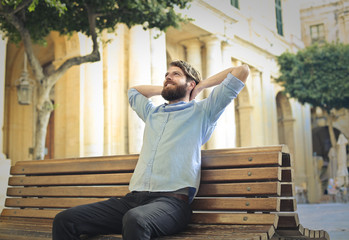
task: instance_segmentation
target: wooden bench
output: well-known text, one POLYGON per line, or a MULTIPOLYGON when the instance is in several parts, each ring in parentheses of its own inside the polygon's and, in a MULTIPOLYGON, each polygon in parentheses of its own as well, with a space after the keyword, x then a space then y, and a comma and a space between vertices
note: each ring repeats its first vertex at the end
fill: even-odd
MULTIPOLYGON (((268 146, 268 147, 202 150, 202 173, 200 189, 192 205, 194 212, 191 223, 186 231, 172 236, 162 237, 157 239, 311 239, 329 239, 329 235, 323 230, 314 231, 302 227, 297 216, 291 161, 286 146, 268 146)), ((0 239, 51 239, 51 228, 52 220, 58 212, 74 206, 104 200, 111 196, 122 197, 128 192, 128 184, 139 155, 119 155, 112 156, 36 161, 21 161, 11 168, 11 174, 5 207, 0 216, 0 239)), ((121 239, 121 235, 97 236, 91 239, 121 239)))

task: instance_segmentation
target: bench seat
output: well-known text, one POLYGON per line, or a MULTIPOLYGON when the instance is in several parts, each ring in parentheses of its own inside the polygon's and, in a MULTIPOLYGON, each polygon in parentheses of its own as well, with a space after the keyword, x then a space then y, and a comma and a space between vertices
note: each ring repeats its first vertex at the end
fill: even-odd
MULTIPOLYGON (((328 234, 322 230, 311 230, 303 228, 299 221, 296 208, 292 163, 286 145, 261 147, 207 150, 202 150, 202 167, 200 188, 192 205, 193 211, 192 222, 184 232, 171 236, 161 237, 156 239, 310 239, 329 239, 328 234)), ((11 174, 5 207, 1 214, 0 221, 0 239, 51 239, 51 233, 52 221, 56 214, 65 209, 75 206, 105 200, 111 197, 121 197, 128 193, 128 184, 138 159, 138 154, 110 156, 46 160, 38 161, 21 161, 11 168, 11 174)), ((95 236, 88 239, 121 239, 121 235, 95 236)))

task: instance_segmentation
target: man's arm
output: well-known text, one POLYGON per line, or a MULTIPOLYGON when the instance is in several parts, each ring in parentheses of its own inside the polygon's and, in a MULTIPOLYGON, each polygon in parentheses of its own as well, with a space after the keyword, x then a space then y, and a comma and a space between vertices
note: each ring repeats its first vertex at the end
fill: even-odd
POLYGON ((195 98, 203 89, 215 86, 220 84, 226 77, 228 73, 230 73, 244 83, 245 83, 249 74, 250 70, 248 66, 249 65, 243 65, 241 66, 229 68, 210 77, 200 82, 194 89, 191 94, 190 100, 195 99, 195 98))
POLYGON ((161 95, 161 94, 163 87, 163 86, 145 85, 141 85, 132 87, 130 87, 136 89, 137 91, 147 98, 149 98, 157 95, 161 95))

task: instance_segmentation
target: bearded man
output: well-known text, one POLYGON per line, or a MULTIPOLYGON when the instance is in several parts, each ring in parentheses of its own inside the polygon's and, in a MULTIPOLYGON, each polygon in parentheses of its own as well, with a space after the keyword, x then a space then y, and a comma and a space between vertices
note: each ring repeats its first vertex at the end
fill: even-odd
POLYGON ((111 198, 106 201, 75 207, 64 211, 57 215, 53 224, 53 239, 79 239, 80 234, 101 234, 122 233, 123 239, 134 240, 142 239, 146 240, 159 236, 174 234, 183 230, 190 221, 191 213, 190 204, 199 189, 201 161, 201 146, 208 141, 216 125, 218 119, 226 107, 238 94, 244 86, 249 74, 249 69, 247 65, 227 69, 202 81, 199 72, 186 62, 178 60, 170 63, 163 86, 155 86, 147 85, 131 87, 128 92, 129 102, 131 107, 145 123, 143 144, 137 164, 129 185, 130 193, 122 198, 111 198), (216 86, 207 98, 201 101, 196 101, 195 98, 203 89, 216 86), (169 102, 155 107, 149 98, 160 95, 169 102))

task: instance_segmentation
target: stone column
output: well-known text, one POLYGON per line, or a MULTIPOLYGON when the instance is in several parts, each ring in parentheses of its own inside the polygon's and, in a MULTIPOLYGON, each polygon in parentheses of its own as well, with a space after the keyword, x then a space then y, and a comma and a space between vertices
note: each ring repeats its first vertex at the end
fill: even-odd
MULTIPOLYGON (((205 42, 206 50, 206 78, 211 76, 223 70, 222 67, 222 59, 221 40, 216 36, 210 36, 199 39, 205 42)), ((225 138, 225 126, 223 118, 219 118, 216 128, 207 144, 207 149, 213 149, 222 147, 226 145, 225 138)), ((212 88, 210 89, 206 89, 204 93, 206 97, 212 92, 212 88)))
MULTIPOLYGON (((165 33, 160 31, 156 29, 151 29, 150 32, 150 40, 151 74, 151 84, 154 85, 163 85, 163 82, 165 78, 165 74, 167 70, 166 49, 166 38, 165 33)), ((160 96, 155 96, 151 98, 154 104, 155 105, 159 105, 163 103, 164 103, 164 99, 160 96)))
POLYGON ((275 90, 275 86, 270 82, 272 82, 270 74, 270 66, 263 66, 262 79, 263 101, 264 121, 264 141, 265 145, 277 145, 279 141, 278 138, 278 129, 276 105, 276 99, 274 95, 275 90))
POLYGON ((255 145, 259 146, 264 145, 264 117, 262 92, 261 73, 256 69, 252 69, 251 72, 251 95, 254 107, 253 112, 253 133, 252 144, 255 145))
POLYGON ((126 143, 127 129, 127 118, 128 106, 126 92, 127 88, 125 64, 125 47, 126 43, 125 38, 125 32, 127 27, 125 25, 119 24, 117 28, 117 34, 111 33, 104 36, 107 39, 112 39, 112 42, 105 46, 103 54, 104 78, 104 155, 124 154, 128 152, 126 147, 128 147, 126 143))
MULTIPOLYGON (((236 147, 236 132, 235 111, 235 107, 234 100, 229 104, 221 117, 224 118, 226 130, 225 133, 226 143, 224 147, 229 148, 236 147)), ((223 42, 222 47, 222 61, 223 69, 229 68, 233 66, 231 56, 232 58, 233 53, 232 48, 230 44, 226 42, 223 42)))
POLYGON ((4 103, 5 83, 6 61, 6 50, 7 40, 4 40, 0 38, 0 54, 1 52, 0 59, 0 212, 1 212, 4 206, 4 202, 6 197, 6 193, 8 184, 9 173, 11 164, 11 161, 7 159, 3 152, 3 134, 4 112, 4 103))
POLYGON ((303 119, 302 124, 303 128, 301 132, 303 136, 304 142, 304 159, 302 163, 303 170, 306 169, 304 175, 306 175, 308 186, 307 192, 308 192, 307 196, 310 203, 315 203, 319 202, 322 194, 321 189, 321 182, 316 173, 318 170, 313 167, 318 165, 314 164, 315 158, 313 158, 312 147, 312 139, 311 116, 311 108, 309 104, 305 104, 302 108, 302 117, 303 119))
MULTIPOLYGON (((83 123, 81 126, 81 137, 83 143, 80 150, 81 156, 99 156, 103 155, 104 135, 104 118, 103 95, 103 61, 99 61, 94 63, 87 63, 80 65, 80 75, 82 92, 81 93, 81 110, 83 123)), ((92 41, 83 34, 79 34, 81 55, 89 54, 92 49, 92 41)), ((102 53, 103 53, 102 47, 100 46, 101 59, 103 59, 102 53)))
POLYGON ((241 146, 239 147, 243 147, 252 146, 252 134, 251 130, 252 122, 252 116, 251 112, 253 111, 253 106, 249 105, 244 105, 243 103, 240 107, 239 105, 237 109, 238 110, 240 119, 239 118, 240 130, 240 142, 241 146))
MULTIPOLYGON (((201 76, 202 74, 202 59, 201 52, 202 42, 195 38, 196 39, 191 39, 180 42, 180 44, 184 45, 186 49, 186 53, 187 57, 186 61, 192 65, 196 70, 200 72, 201 76)), ((202 100, 204 95, 202 91, 196 98, 198 100, 202 100)))
MULTIPOLYGON (((144 31, 142 26, 138 25, 131 28, 129 35, 129 87, 137 85, 146 84, 144 85, 151 84, 151 67, 150 40, 150 35, 149 31, 144 31)), ((129 119, 128 123, 129 143, 129 153, 139 153, 141 149, 143 136, 144 126, 143 122, 131 108, 129 108, 129 119)))

